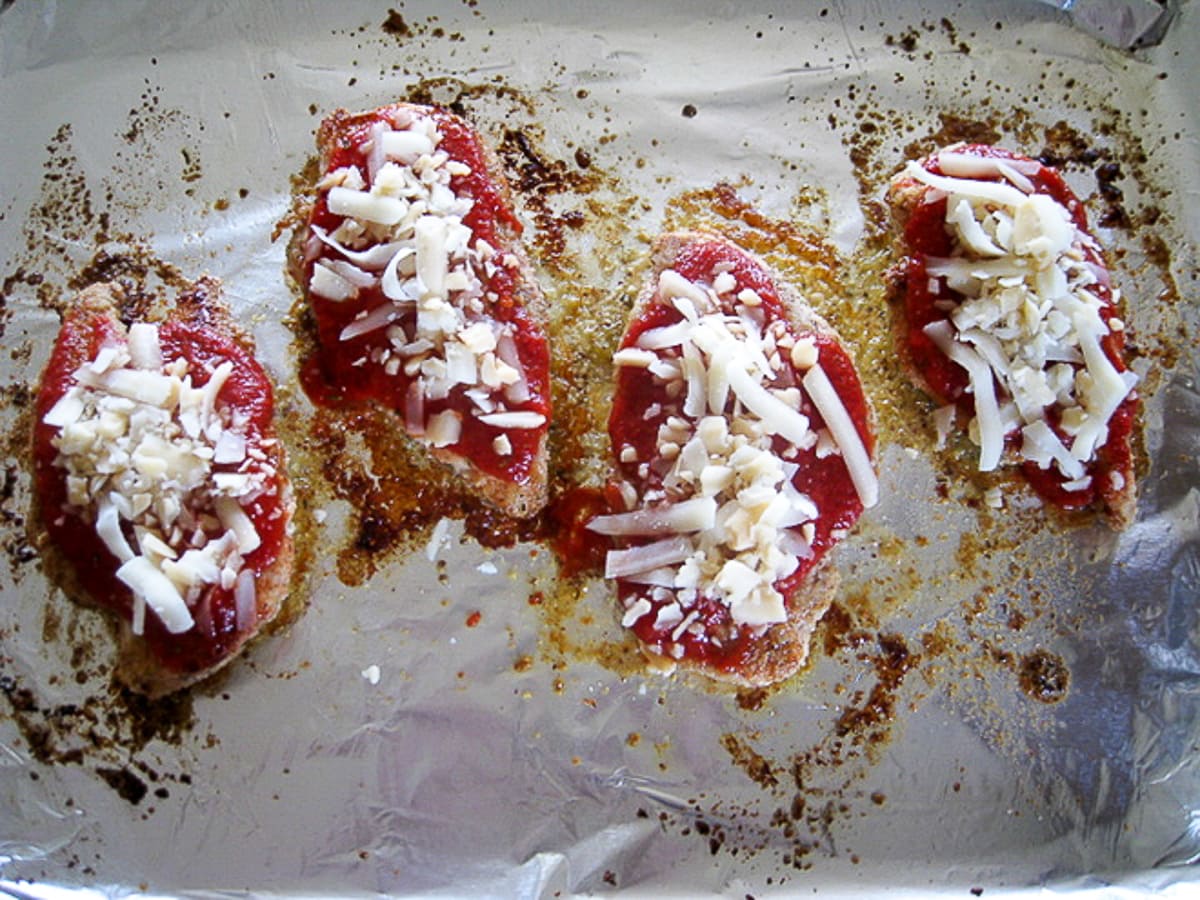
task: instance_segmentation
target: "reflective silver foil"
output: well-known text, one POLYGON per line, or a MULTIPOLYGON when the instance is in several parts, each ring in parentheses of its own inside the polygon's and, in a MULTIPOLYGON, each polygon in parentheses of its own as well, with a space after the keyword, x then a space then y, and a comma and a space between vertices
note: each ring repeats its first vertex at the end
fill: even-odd
MULTIPOLYGON (((958 485, 936 499, 945 474, 918 409, 906 414, 924 443, 880 429, 882 499, 835 554, 844 579, 839 608, 859 611, 854 630, 817 648, 810 668, 765 698, 749 698, 555 649, 555 628, 579 629, 579 640, 619 641, 611 593, 600 580, 579 584, 570 621, 553 625, 530 599, 557 586, 553 553, 540 543, 488 550, 451 521, 444 540, 387 557, 361 585, 341 584, 334 563, 352 513, 343 502, 326 503, 303 584, 308 606, 282 631, 259 642, 222 677, 180 701, 180 724, 139 728, 140 706, 114 699, 104 674, 112 643, 102 619, 55 592, 28 552, 29 468, 11 439, 0 527, 9 562, 0 573, 0 889, 14 896, 420 895, 553 897, 612 892, 661 896, 1032 896, 1044 891, 1102 897, 1200 892, 1200 501, 1196 278, 1200 232, 1199 10, 1183 1, 1156 45, 1126 53, 1044 3, 544 3, 201 3, 13 3, 0 12, 0 264, 3 268, 3 428, 18 436, 59 320, 51 305, 105 248, 119 256, 131 243, 188 276, 218 275, 298 422, 315 415, 298 385, 282 239, 272 240, 323 113, 404 98, 417 83, 512 89, 522 104, 473 102, 469 112, 489 137, 519 120, 538 123, 542 152, 565 161, 580 147, 626 199, 616 249, 582 229, 567 236, 592 289, 612 295, 631 288, 605 258, 637 259, 681 195, 729 180, 768 217, 805 219, 824 234, 852 276, 846 304, 877 297, 882 263, 863 264, 885 183, 912 142, 929 141, 950 118, 998 119, 1001 142, 1034 153, 1058 123, 1105 152, 1065 170, 1094 216, 1117 203, 1136 221, 1097 226, 1124 294, 1142 387, 1145 457, 1137 521, 1120 535, 1099 524, 1034 528, 1025 540, 1004 517, 1038 518, 1028 492, 1006 486, 1006 511, 989 511, 958 485), (892 689, 877 743, 838 732, 848 710, 866 710, 889 646, 904 646, 913 665, 892 689), (1035 650, 1048 651, 1071 675, 1065 699, 1041 704, 1018 689, 1015 668, 1035 650)), ((840 326, 852 350, 886 338, 886 324, 845 314, 840 326)), ((533 191, 516 195, 534 238, 533 191)), ((324 497, 297 453, 303 491, 324 497)), ((552 301, 573 290, 544 272, 552 301)), ((817 304, 837 319, 842 299, 817 304)))

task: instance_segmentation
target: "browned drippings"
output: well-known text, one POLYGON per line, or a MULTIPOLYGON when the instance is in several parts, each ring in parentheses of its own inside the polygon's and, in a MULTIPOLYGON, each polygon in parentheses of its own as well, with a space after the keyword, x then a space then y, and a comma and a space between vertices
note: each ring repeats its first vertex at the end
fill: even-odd
POLYGON ((1070 673, 1061 657, 1044 650, 1038 649, 1021 657, 1017 666, 1019 683, 1023 692, 1031 698, 1040 702, 1050 704, 1059 702, 1065 698, 1068 692, 1070 681, 1070 673))
POLYGON ((778 780, 769 761, 736 735, 727 733, 721 736, 721 743, 737 766, 744 771, 749 778, 761 787, 766 788, 773 788, 779 784, 778 780))
POLYGON ((735 695, 737 704, 741 709, 748 711, 755 711, 763 708, 771 692, 767 688, 746 688, 738 690, 735 695))

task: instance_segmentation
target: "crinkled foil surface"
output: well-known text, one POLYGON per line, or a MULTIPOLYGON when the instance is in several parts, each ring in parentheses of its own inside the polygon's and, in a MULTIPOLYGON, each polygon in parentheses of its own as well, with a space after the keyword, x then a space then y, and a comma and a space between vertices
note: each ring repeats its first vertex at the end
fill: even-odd
MULTIPOLYGON (((1033 895, 1046 889, 1097 896, 1195 895, 1200 844, 1200 506, 1196 280, 1200 209, 1198 7, 1185 0, 1144 47, 1112 2, 1114 42, 1050 5, 1032 2, 612 3, 200 3, 8 3, 0 14, 0 323, 0 414, 8 449, 0 508, 0 889, 12 895, 400 895, 557 897, 611 893, 695 896, 1033 895), (843 587, 802 674, 772 692, 735 692, 642 671, 602 580, 562 576, 546 529, 503 536, 467 516, 417 513, 386 547, 363 539, 376 497, 338 480, 380 466, 381 446, 351 434, 335 455, 300 385, 297 299, 283 272, 289 218, 322 114, 410 97, 456 104, 502 152, 533 259, 554 308, 556 490, 604 479, 608 360, 646 263, 648 240, 665 227, 710 226, 746 242, 797 281, 857 355, 878 413, 882 499, 835 554, 843 587), (65 303, 86 281, 113 276, 152 293, 206 272, 217 276, 280 386, 280 430, 290 449, 303 554, 287 622, 212 682, 165 704, 142 703, 111 685, 112 636, 105 619, 54 590, 39 562, 29 520, 28 407, 65 303), (1139 516, 1123 534, 1041 510, 1018 483, 971 476, 968 449, 936 449, 928 402, 906 385, 893 357, 883 274, 890 262, 882 191, 905 158, 971 137, 1057 160, 1088 208, 1123 292, 1142 400, 1139 516), (1006 506, 996 511, 980 499, 999 483, 1006 506)), ((403 454, 387 478, 416 477, 403 454)))

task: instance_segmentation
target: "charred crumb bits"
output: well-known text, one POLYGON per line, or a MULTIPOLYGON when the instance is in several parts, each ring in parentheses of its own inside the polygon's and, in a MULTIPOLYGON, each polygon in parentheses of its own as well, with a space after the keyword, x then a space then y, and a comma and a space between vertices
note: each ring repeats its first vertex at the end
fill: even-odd
POLYGON ((147 785, 127 768, 109 768, 105 767, 96 769, 98 775, 123 799, 135 806, 143 799, 148 791, 147 785))
POLYGON ((694 118, 698 113, 697 107, 689 103, 682 107, 681 113, 684 118, 694 118))
POLYGON ((412 30, 402 15, 396 9, 389 9, 386 18, 382 24, 382 30, 388 34, 400 37, 410 37, 412 34, 412 30))
POLYGON ((760 710, 763 706, 770 692, 763 688, 748 688, 737 691, 736 700, 738 707, 747 711, 753 711, 760 710))

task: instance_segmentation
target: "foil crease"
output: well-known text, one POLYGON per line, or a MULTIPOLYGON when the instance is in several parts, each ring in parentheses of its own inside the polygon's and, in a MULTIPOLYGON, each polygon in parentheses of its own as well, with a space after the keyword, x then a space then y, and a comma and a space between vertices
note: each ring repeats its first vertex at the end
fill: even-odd
POLYGON ((1157 0, 1069 0, 1042 0, 1069 13, 1071 19, 1078 27, 1113 46, 1125 49, 1152 45, 1161 39, 1176 11, 1174 4, 1157 0))

